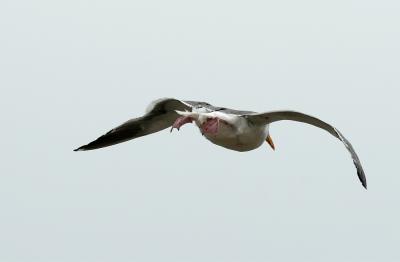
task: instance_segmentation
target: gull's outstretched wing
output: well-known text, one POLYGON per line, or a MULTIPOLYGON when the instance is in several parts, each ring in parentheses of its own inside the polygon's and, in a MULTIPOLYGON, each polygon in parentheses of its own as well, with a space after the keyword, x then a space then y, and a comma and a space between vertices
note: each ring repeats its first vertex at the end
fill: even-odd
POLYGON ((359 179, 364 187, 367 188, 367 183, 365 175, 359 158, 350 142, 343 136, 339 130, 327 123, 315 117, 298 112, 292 111, 275 111, 271 112, 260 113, 245 115, 249 121, 255 124, 269 124, 273 122, 284 120, 289 120, 301 122, 305 123, 324 129, 337 138, 343 143, 351 155, 354 164, 357 170, 357 174, 359 179))
MULTIPOLYGON (((179 116, 174 110, 184 111, 186 110, 191 111, 193 106, 189 103, 175 99, 169 98, 164 98, 155 101, 150 104, 146 110, 146 114, 140 117, 132 119, 113 129, 86 145, 84 145, 74 150, 75 151, 80 151, 91 150, 109 146, 124 142, 136 138, 160 131, 171 126, 179 116)), ((197 102, 190 102, 194 104, 197 102)))

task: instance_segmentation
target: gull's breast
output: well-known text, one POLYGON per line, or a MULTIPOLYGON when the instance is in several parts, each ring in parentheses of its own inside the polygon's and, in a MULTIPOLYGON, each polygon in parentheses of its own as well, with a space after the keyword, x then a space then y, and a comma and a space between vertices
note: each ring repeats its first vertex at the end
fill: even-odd
POLYGON ((268 134, 268 126, 249 126, 247 120, 241 117, 237 116, 235 120, 230 122, 221 121, 220 123, 218 132, 215 134, 208 134, 208 133, 204 135, 208 140, 215 144, 223 147, 229 149, 242 152, 252 150, 257 148, 262 145, 266 138, 268 134))

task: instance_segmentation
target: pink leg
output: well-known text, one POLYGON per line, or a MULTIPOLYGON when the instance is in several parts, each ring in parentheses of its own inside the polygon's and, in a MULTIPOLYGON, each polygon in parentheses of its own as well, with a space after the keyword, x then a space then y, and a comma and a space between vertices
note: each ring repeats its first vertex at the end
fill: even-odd
POLYGON ((181 126, 182 126, 188 123, 192 123, 193 119, 190 117, 186 116, 182 116, 178 118, 177 118, 171 128, 170 132, 172 132, 173 129, 176 128, 179 130, 181 126))
POLYGON ((216 134, 218 132, 219 126, 219 121, 221 121, 217 118, 208 119, 208 120, 202 124, 201 129, 203 134, 207 133, 212 134, 216 134))

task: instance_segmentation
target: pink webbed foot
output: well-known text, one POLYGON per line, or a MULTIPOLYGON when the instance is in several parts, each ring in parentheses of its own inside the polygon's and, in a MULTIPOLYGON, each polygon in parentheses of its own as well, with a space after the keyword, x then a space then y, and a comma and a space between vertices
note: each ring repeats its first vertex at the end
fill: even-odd
POLYGON ((170 130, 171 133, 174 128, 176 128, 179 132, 180 127, 188 123, 192 123, 193 119, 191 117, 187 116, 180 116, 182 117, 177 118, 172 126, 170 130))
POLYGON ((201 125, 201 130, 203 134, 209 133, 207 134, 215 134, 218 132, 220 119, 218 118, 212 118, 210 119, 209 119, 201 125))

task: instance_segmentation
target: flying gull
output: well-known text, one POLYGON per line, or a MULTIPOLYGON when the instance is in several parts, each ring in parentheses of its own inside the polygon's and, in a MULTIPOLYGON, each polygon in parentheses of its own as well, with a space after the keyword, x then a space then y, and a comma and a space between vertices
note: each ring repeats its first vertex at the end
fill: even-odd
POLYGON ((154 133, 162 130, 171 127, 171 133, 174 128, 179 130, 182 125, 195 122, 203 136, 213 143, 228 149, 242 152, 256 149, 266 142, 275 150, 275 146, 269 132, 269 125, 274 122, 284 120, 291 120, 306 123, 324 129, 343 143, 351 155, 354 164, 357 170, 358 177, 364 188, 367 188, 366 178, 360 161, 354 149, 349 141, 343 136, 339 130, 325 122, 309 115, 294 111, 275 111, 260 113, 249 111, 243 111, 213 106, 206 102, 190 101, 184 101, 171 98, 162 98, 151 103, 143 116, 132 119, 111 130, 97 139, 74 150, 75 151, 83 151, 101 148, 117 144, 136 138, 154 133))

